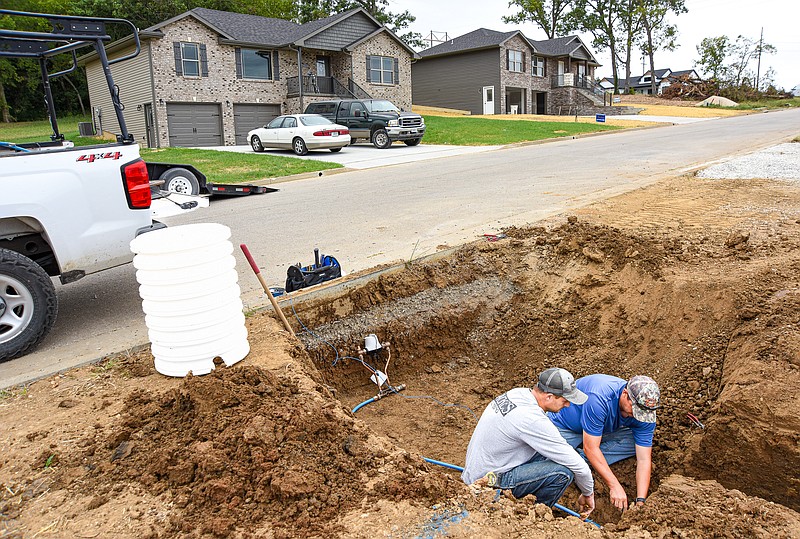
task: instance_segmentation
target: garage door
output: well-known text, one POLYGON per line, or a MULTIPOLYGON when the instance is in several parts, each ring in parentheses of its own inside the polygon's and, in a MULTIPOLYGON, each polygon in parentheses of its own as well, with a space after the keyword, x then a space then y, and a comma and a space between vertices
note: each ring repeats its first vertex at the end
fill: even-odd
POLYGON ((219 104, 209 103, 167 103, 167 112, 170 146, 194 147, 201 146, 219 146, 223 145, 221 116, 219 104))
POLYGON ((234 114, 235 140, 237 145, 248 144, 247 137, 247 133, 251 130, 264 125, 276 117, 280 115, 280 105, 262 104, 234 104, 234 114))

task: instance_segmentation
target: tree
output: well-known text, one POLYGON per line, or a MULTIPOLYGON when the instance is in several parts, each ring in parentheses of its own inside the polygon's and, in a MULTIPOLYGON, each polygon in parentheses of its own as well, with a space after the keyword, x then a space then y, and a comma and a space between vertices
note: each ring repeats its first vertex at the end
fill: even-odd
MULTIPOLYGON (((678 46, 676 39, 678 34, 677 27, 668 23, 666 19, 669 13, 681 14, 688 11, 683 0, 637 0, 637 11, 642 23, 643 34, 638 43, 640 49, 649 59, 651 74, 655 71, 654 53, 659 50, 672 51, 678 46)), ((654 75, 651 79, 651 92, 655 95, 657 91, 654 75)))
POLYGON ((625 91, 627 94, 628 86, 628 82, 631 76, 631 60, 633 48, 636 41, 642 28, 642 22, 637 9, 639 0, 625 0, 620 3, 617 24, 617 30, 620 36, 619 45, 619 55, 617 59, 625 68, 625 91))
POLYGON ((699 59, 694 62, 694 66, 699 68, 705 77, 719 81, 724 80, 727 76, 727 69, 725 62, 730 45, 730 39, 726 36, 704 38, 697 47, 699 59))
POLYGON ((578 30, 591 33, 593 37, 592 45, 597 49, 607 48, 610 54, 614 88, 615 92, 619 88, 618 69, 618 60, 620 56, 620 41, 618 35, 618 30, 625 3, 614 0, 575 0, 572 11, 566 16, 565 28, 571 30, 578 30))
MULTIPOLYGON (((693 63, 702 70, 703 74, 717 85, 719 93, 734 99, 746 98, 759 90, 756 80, 756 74, 750 67, 751 63, 762 54, 774 54, 778 50, 772 45, 764 42, 760 39, 756 41, 741 35, 733 42, 726 36, 704 38, 696 48, 700 58, 693 63)), ((774 71, 768 68, 769 78, 766 85, 774 78, 774 71)))
POLYGON ((531 22, 539 26, 545 33, 548 39, 553 39, 560 33, 565 30, 564 21, 568 8, 572 5, 572 0, 510 0, 508 6, 510 8, 515 5, 519 10, 516 14, 509 16, 503 16, 502 19, 505 23, 520 23, 531 22))
MULTIPOLYGON (((736 40, 728 49, 728 55, 732 57, 729 67, 729 73, 732 78, 729 82, 732 86, 738 87, 742 85, 743 79, 747 77, 754 80, 753 73, 749 69, 750 63, 758 56, 763 53, 772 54, 778 51, 772 44, 763 43, 763 40, 755 41, 740 34, 736 40)), ((755 88, 755 83, 752 81, 751 86, 755 88)))

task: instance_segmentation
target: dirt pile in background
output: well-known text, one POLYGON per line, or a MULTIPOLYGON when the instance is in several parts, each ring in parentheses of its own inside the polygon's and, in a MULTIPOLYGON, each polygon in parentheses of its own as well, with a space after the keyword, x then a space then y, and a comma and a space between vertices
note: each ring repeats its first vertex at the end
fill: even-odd
MULTIPOLYGON (((298 319, 315 332, 291 341, 267 311, 247 319, 252 352, 244 362, 202 377, 171 379, 155 374, 148 351, 112 358, 100 366, 75 370, 9 394, 0 401, 3 449, 0 459, 0 539, 23 537, 232 537, 507 537, 527 533, 550 537, 800 537, 797 471, 800 461, 798 413, 800 378, 800 194, 781 183, 731 184, 684 178, 620 197, 545 226, 507 230, 505 240, 474 243, 332 295, 300 294, 295 303, 298 319), (621 516, 608 504, 608 494, 599 478, 596 520, 607 527, 603 531, 528 500, 517 501, 462 485, 456 472, 423 462, 421 456, 460 465, 477 417, 492 398, 512 387, 530 385, 536 374, 551 365, 565 366, 578 376, 601 371, 623 377, 647 373, 661 384, 663 401, 655 437, 652 491, 645 508, 621 516), (390 383, 406 389, 351 412, 353 407, 377 394, 368 365, 388 373, 390 383), (357 360, 366 335, 373 333, 390 346, 357 360), (691 411, 706 425, 702 430, 686 420, 691 411)), ((634 492, 633 462, 613 466, 631 498, 634 492)), ((575 493, 568 490, 562 505, 573 506, 575 493)))

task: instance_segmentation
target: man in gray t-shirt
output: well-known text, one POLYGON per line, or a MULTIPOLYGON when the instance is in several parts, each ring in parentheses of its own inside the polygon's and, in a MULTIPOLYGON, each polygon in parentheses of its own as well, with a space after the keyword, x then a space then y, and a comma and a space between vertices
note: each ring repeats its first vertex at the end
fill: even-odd
POLYGON ((539 502, 552 507, 560 498, 574 478, 581 495, 578 501, 582 516, 587 516, 595 507, 592 475, 588 464, 564 439, 545 413, 558 411, 572 403, 583 404, 588 397, 576 387, 574 377, 565 369, 551 368, 541 373, 535 388, 515 388, 496 398, 485 408, 467 448, 466 464, 461 477, 467 485, 483 479, 488 486, 509 490, 517 499, 533 493, 539 502))

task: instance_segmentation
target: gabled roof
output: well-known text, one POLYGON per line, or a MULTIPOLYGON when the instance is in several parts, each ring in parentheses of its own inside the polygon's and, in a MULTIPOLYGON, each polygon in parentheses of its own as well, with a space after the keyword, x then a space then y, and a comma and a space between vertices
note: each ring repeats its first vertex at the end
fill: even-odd
POLYGON ((532 41, 537 52, 543 55, 554 57, 565 56, 574 57, 577 51, 582 48, 589 57, 589 62, 597 66, 600 65, 594 57, 591 51, 582 41, 578 35, 573 35, 538 41, 532 41))
MULTIPOLYGON (((365 16, 375 25, 375 32, 385 31, 413 55, 416 53, 392 32, 386 28, 362 8, 357 8, 306 23, 301 25, 288 20, 202 8, 194 8, 186 12, 150 27, 146 31, 155 32, 166 26, 188 17, 194 18, 219 34, 224 42, 257 45, 272 48, 278 48, 290 46, 304 46, 305 41, 342 21, 360 13, 365 16)), ((358 35, 354 41, 359 41, 363 37, 358 35)))
MULTIPOLYGON (((651 86, 651 81, 641 81, 644 77, 650 74, 650 70, 641 75, 631 76, 627 81, 627 85, 625 84, 627 79, 621 78, 619 79, 618 84, 619 88, 628 88, 647 87, 651 86)), ((665 78, 675 78, 683 75, 697 73, 692 69, 687 70, 673 71, 668 68, 665 69, 659 69, 655 70, 655 77, 656 83, 660 83, 665 78)), ((606 77, 602 79, 613 85, 613 77, 606 77)))
POLYGON ((519 34, 533 49, 533 46, 522 33, 518 31, 500 32, 483 28, 480 28, 474 31, 455 38, 422 51, 418 53, 420 57, 424 57, 437 56, 451 54, 473 50, 498 47, 512 37, 519 34))
POLYGON ((589 58, 589 62, 600 66, 589 49, 583 43, 578 36, 569 36, 539 41, 530 40, 518 30, 502 32, 481 28, 422 51, 418 53, 421 58, 449 55, 470 51, 498 47, 517 34, 538 54, 552 57, 567 56, 574 57, 576 52, 580 49, 584 49, 589 58))

